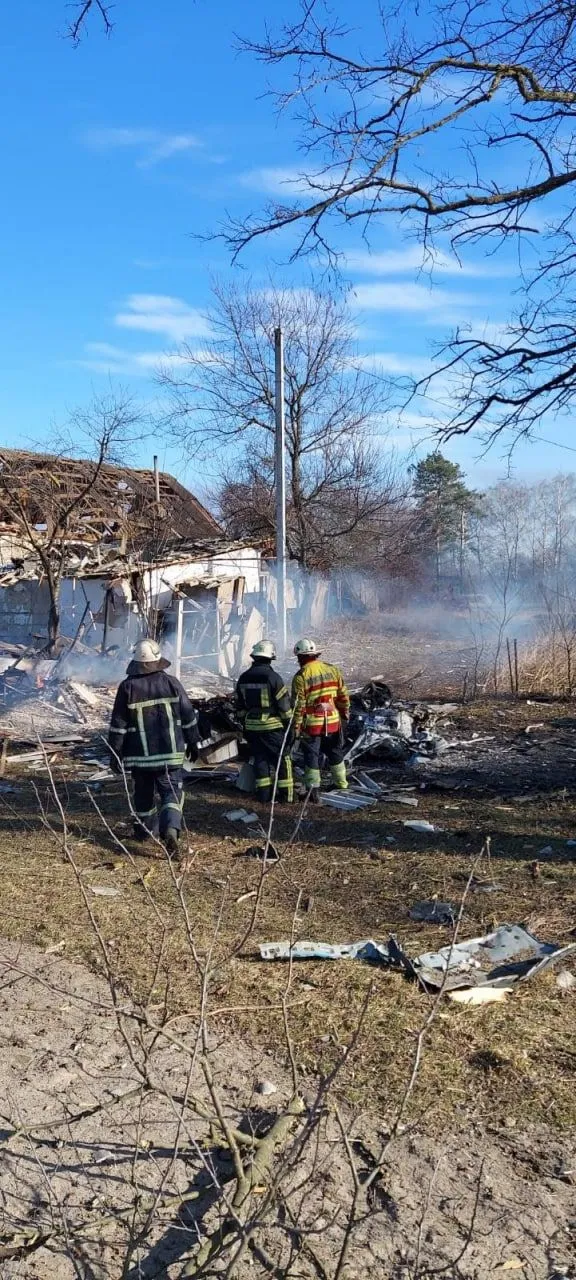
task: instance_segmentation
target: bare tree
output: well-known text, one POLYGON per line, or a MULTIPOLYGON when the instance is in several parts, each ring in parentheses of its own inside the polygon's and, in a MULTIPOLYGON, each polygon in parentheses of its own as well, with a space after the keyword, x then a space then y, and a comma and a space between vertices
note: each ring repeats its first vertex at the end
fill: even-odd
POLYGON ((283 327, 285 350, 285 405, 289 508, 288 539, 290 554, 306 566, 334 556, 328 545, 344 544, 369 526, 381 509, 384 491, 377 453, 372 441, 378 414, 382 412, 382 392, 376 380, 364 370, 355 352, 351 322, 345 303, 329 293, 275 288, 243 290, 216 285, 214 306, 209 316, 212 336, 200 351, 187 344, 179 352, 180 359, 165 366, 160 379, 169 394, 168 422, 174 436, 189 455, 225 450, 220 506, 231 527, 241 533, 271 533, 273 529, 271 502, 275 422, 274 355, 274 329, 283 327), (233 450, 233 463, 225 458, 233 450))
MULTIPOLYGON (((406 484, 398 473, 393 460, 382 461, 370 446, 360 445, 349 458, 348 451, 317 459, 313 474, 309 470, 300 513, 296 513, 290 499, 287 513, 291 554, 307 568, 325 570, 338 566, 383 567, 393 564, 397 573, 398 556, 406 552, 407 526, 413 524, 406 500, 406 484)), ((269 454, 261 458, 247 455, 240 466, 230 467, 216 495, 216 503, 220 518, 226 529, 235 537, 250 537, 273 544, 275 537, 275 502, 273 456, 269 454)))
POLYGON ((570 407, 576 390, 576 328, 572 319, 576 245, 571 188, 576 180, 576 155, 572 124, 576 108, 574 7, 554 0, 542 5, 530 0, 506 0, 495 9, 487 0, 437 0, 423 16, 418 6, 376 5, 367 30, 350 32, 324 8, 323 0, 302 0, 301 19, 251 47, 265 63, 293 66, 293 81, 278 94, 280 105, 298 115, 307 159, 294 199, 227 228, 226 237, 235 253, 252 240, 277 228, 302 227, 293 256, 314 248, 333 257, 337 224, 352 224, 364 235, 377 224, 401 225, 410 236, 419 235, 433 267, 435 236, 458 252, 465 243, 482 243, 490 253, 509 241, 521 245, 537 236, 539 245, 519 283, 519 309, 508 330, 493 342, 476 334, 458 333, 446 353, 443 368, 465 374, 444 434, 464 434, 480 423, 495 435, 506 427, 525 435, 546 412, 570 407))
MULTIPOLYGON (((112 394, 104 397, 96 397, 88 408, 75 410, 59 443, 59 454, 35 455, 9 450, 0 454, 0 510, 2 517, 18 535, 38 565, 49 591, 48 650, 53 650, 59 636, 60 618, 60 587, 73 537, 87 537, 86 523, 92 513, 98 481, 106 463, 116 462, 129 442, 133 441, 139 414, 131 398, 112 394), (83 440, 92 458, 75 471, 58 467, 58 460, 78 447, 83 440)), ((121 495, 117 511, 110 510, 110 522, 121 518, 121 495)))

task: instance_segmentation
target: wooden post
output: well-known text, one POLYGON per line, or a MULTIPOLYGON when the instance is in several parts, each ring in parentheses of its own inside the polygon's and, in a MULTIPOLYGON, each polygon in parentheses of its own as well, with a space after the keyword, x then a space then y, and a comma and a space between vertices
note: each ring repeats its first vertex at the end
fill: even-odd
POLYGON ((466 704, 468 686, 469 672, 467 668, 464 675, 462 693, 462 703, 466 704))
POLYGON ((107 587, 105 595, 104 621, 103 628, 103 636, 101 646, 101 652, 104 653, 106 649, 109 615, 110 593, 111 589, 107 587))
POLYGON ((514 661, 515 683, 515 690, 517 696, 519 692, 519 677, 518 654, 518 643, 516 638, 513 642, 514 652, 514 661))
POLYGON ((510 642, 508 638, 506 638, 506 642, 507 652, 509 671, 510 685, 511 693, 514 694, 515 690, 512 662, 510 642))
POLYGON ((177 679, 180 679, 181 673, 182 648, 183 644, 183 627, 184 605, 184 598, 179 594, 176 603, 176 628, 175 659, 174 670, 177 679))
POLYGON ((218 593, 216 593, 216 646, 217 654, 220 655, 221 641, 221 622, 219 604, 218 593))

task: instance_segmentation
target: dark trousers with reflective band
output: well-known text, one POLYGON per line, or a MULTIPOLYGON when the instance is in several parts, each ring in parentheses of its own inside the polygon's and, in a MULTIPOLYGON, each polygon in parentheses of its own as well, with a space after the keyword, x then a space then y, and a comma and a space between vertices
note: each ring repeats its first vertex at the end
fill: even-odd
POLYGON ((165 765, 158 769, 132 769, 134 787, 133 794, 133 805, 140 827, 150 834, 158 834, 164 838, 169 827, 180 831, 182 827, 183 788, 183 770, 181 766, 171 767, 165 765))
POLYGON ((247 729, 245 734, 254 762, 256 797, 264 801, 271 801, 277 767, 280 758, 278 774, 277 795, 280 800, 293 801, 293 779, 291 758, 282 749, 285 734, 283 730, 271 730, 259 732, 247 729))
POLYGON ((309 736, 304 735, 301 739, 301 746, 305 769, 304 779, 307 790, 319 788, 321 784, 320 761, 320 756, 323 755, 330 767, 333 783, 339 789, 347 789, 348 785, 345 766, 343 762, 345 750, 340 730, 332 734, 309 736))

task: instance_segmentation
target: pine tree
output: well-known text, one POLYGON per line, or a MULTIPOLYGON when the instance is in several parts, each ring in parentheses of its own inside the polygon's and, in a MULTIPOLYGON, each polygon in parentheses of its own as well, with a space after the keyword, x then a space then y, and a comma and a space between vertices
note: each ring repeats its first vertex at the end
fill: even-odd
POLYGON ((450 549, 459 551, 460 575, 462 581, 464 554, 467 538, 467 521, 469 516, 481 512, 480 495, 466 486, 464 475, 459 465, 451 462, 436 450, 411 469, 413 476, 413 495, 423 518, 424 528, 433 541, 435 562, 435 577, 438 586, 443 553, 450 549))

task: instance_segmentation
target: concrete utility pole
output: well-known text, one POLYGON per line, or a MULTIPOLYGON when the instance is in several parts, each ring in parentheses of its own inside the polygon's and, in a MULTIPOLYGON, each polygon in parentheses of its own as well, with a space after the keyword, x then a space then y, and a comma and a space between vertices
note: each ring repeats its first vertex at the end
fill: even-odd
POLYGON ((282 328, 278 327, 275 331, 275 481, 276 507, 276 560, 277 582, 277 642, 278 656, 282 661, 286 655, 287 641, 286 598, 286 498, 285 475, 285 429, 284 406, 284 349, 282 328))

